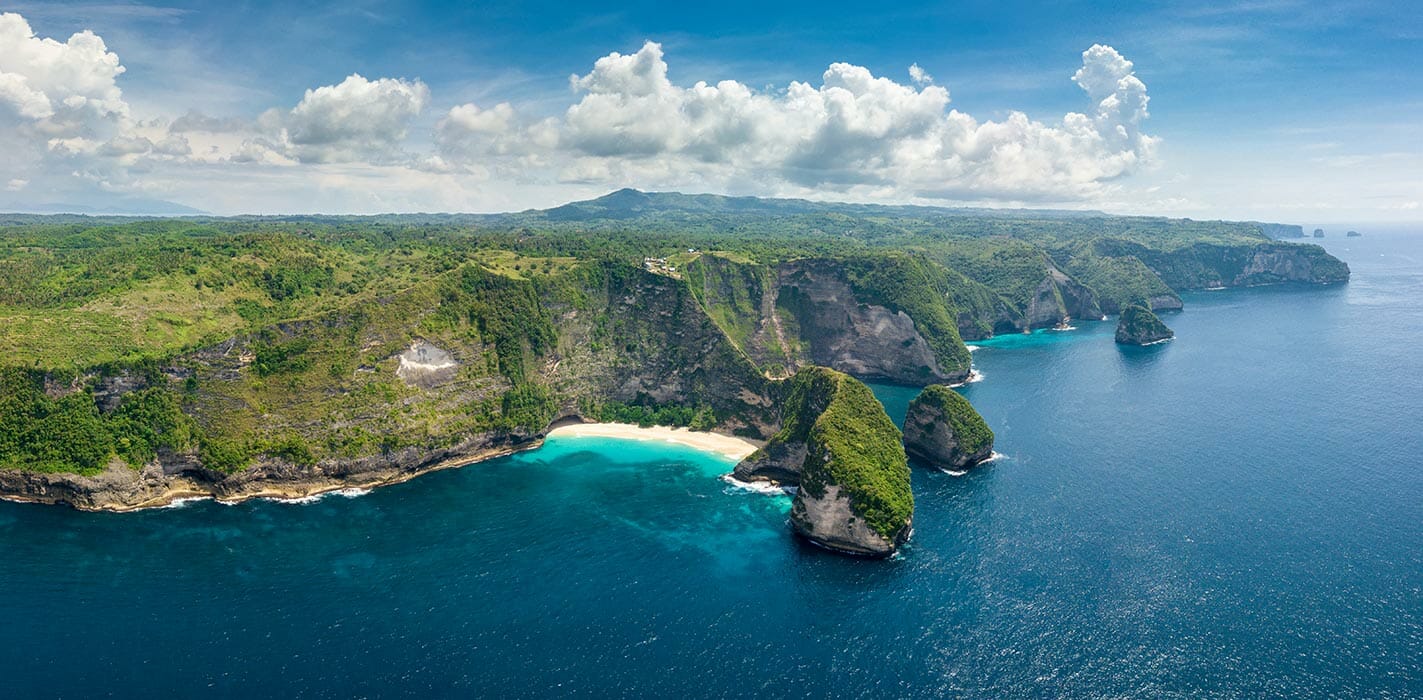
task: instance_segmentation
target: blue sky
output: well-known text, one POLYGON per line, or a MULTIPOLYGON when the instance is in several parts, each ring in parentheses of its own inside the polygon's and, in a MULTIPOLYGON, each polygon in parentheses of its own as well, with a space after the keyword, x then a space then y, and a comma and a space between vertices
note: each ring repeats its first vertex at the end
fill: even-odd
POLYGON ((1250 0, 1232 2, 699 3, 342 3, 337 6, 294 2, 164 3, 0 2, 0 10, 22 18, 29 37, 12 20, 0 53, 0 143, 11 156, 0 160, 0 208, 19 209, 62 203, 101 208, 164 200, 212 212, 491 210, 549 205, 622 187, 939 204, 1078 207, 1183 216, 1268 219, 1305 223, 1423 220, 1423 20, 1413 3, 1250 0), (67 61, 92 74, 80 107, 57 76, 34 73, 67 61), (48 61, 48 51, 87 30, 104 43, 48 61), (693 87, 727 80, 737 83, 708 95, 693 87), (6 76, 26 89, 5 97, 6 76), (594 64, 617 51, 625 61, 594 64))

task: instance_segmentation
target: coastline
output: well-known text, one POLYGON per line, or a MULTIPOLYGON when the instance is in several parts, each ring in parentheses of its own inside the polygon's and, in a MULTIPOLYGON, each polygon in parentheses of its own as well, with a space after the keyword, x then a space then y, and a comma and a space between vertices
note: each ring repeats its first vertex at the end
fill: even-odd
POLYGON ((548 431, 546 436, 551 438, 580 437, 596 437, 645 441, 660 441, 689 447, 702 451, 716 453, 728 459, 739 462, 759 449, 756 444, 741 438, 703 431, 693 431, 688 428, 674 428, 663 426, 642 427, 634 424, 610 423, 580 423, 560 426, 548 431))
MULTIPOLYGON (((183 501, 212 500, 225 505, 233 505, 252 499, 262 499, 285 502, 296 502, 347 489, 368 490, 401 483, 432 472, 461 467, 536 448, 544 444, 541 438, 516 445, 505 445, 438 460, 410 469, 392 467, 368 472, 324 477, 318 474, 283 482, 259 479, 230 492, 182 475, 167 477, 159 489, 143 492, 141 499, 129 500, 116 498, 86 502, 53 494, 54 489, 44 487, 67 481, 71 487, 80 480, 96 480, 107 476, 140 482, 145 476, 143 472, 113 466, 93 478, 76 475, 31 473, 29 482, 39 486, 39 493, 25 493, 12 490, 0 492, 0 501, 49 505, 67 505, 82 512, 125 513, 166 508, 183 501)), ((90 495, 102 490, 94 487, 90 495)))
POLYGON ((708 432, 658 426, 644 428, 633 424, 603 423, 580 423, 553 427, 542 437, 515 444, 497 444, 411 466, 385 464, 372 469, 305 474, 287 479, 271 473, 244 481, 196 479, 192 472, 165 474, 162 465, 155 463, 138 470, 112 464, 103 472, 91 476, 17 472, 0 472, 0 501, 69 506, 84 512, 125 513, 165 508, 187 501, 212 500, 228 506, 256 498, 282 502, 299 502, 344 490, 368 490, 401 483, 432 472, 461 467, 543 446, 546 437, 566 438, 595 437, 665 442, 708 452, 737 463, 759 449, 756 444, 741 438, 708 432))

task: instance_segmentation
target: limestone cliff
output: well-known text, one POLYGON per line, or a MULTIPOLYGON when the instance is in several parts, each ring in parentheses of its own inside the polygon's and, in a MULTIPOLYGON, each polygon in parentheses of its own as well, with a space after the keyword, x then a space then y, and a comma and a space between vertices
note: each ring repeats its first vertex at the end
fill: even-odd
POLYGON ((906 452, 913 457, 934 466, 957 471, 971 467, 992 457, 994 435, 982 418, 966 399, 948 386, 936 385, 925 388, 911 403, 906 416, 903 433, 906 452))
POLYGON ((799 487, 792 505, 791 522, 794 531, 817 545, 843 553, 875 557, 891 555, 911 535, 913 499, 901 435, 867 386, 850 376, 827 368, 807 367, 780 385, 782 428, 762 449, 737 466, 735 476, 743 480, 771 480, 799 487))
POLYGON ((946 371, 911 317, 904 310, 894 311, 882 305, 866 303, 856 296, 841 264, 832 261, 804 260, 785 265, 779 271, 779 305, 786 310, 809 363, 829 367, 861 377, 883 379, 909 384, 961 379, 966 373, 961 367, 946 371))

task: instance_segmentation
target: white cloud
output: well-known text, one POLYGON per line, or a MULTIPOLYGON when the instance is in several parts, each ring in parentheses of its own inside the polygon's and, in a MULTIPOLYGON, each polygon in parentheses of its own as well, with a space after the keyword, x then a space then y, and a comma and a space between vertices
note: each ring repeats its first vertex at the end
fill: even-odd
POLYGON ((700 82, 685 88, 671 83, 661 45, 649 41, 634 55, 614 53, 597 60, 589 74, 570 77, 570 86, 582 96, 558 120, 543 123, 543 143, 527 143, 529 127, 521 126, 507 104, 483 111, 470 104, 455 108, 441 123, 439 143, 446 159, 488 160, 501 154, 536 152, 558 165, 561 178, 569 182, 666 186, 680 182, 709 188, 750 187, 762 192, 800 192, 806 189, 864 193, 891 199, 999 199, 1019 201, 1076 201, 1099 196, 1112 180, 1135 171, 1152 157, 1156 140, 1140 132, 1147 105, 1146 87, 1132 72, 1132 64, 1110 47, 1097 45, 1084 52, 1082 67, 1073 78, 1089 96, 1089 114, 1069 113, 1050 125, 1014 111, 1001 121, 983 121, 949 108, 950 93, 915 64, 909 73, 918 86, 902 84, 846 62, 831 64, 817 85, 794 81, 781 91, 756 91, 736 81, 700 82))
POLYGON ((383 78, 372 81, 353 73, 341 83, 308 90, 298 105, 282 118, 286 138, 295 157, 304 162, 391 161, 399 155, 410 124, 426 107, 430 98, 429 88, 422 82, 383 78))
POLYGON ((931 84, 934 80, 933 76, 928 73, 915 62, 909 67, 908 71, 911 78, 916 84, 923 85, 931 84))
POLYGON ((64 43, 48 38, 37 37, 26 20, 17 13, 0 13, 0 110, 9 110, 11 116, 52 135, 91 132, 93 120, 105 121, 127 117, 128 109, 115 80, 125 70, 116 54, 109 52, 103 40, 88 30, 74 34, 64 43))

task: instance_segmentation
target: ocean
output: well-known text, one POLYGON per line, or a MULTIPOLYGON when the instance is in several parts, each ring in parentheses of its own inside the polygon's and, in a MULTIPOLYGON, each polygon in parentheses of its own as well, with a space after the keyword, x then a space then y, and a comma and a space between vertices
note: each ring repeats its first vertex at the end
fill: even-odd
MULTIPOLYGON (((0 502, 0 694, 6 697, 302 696, 309 697, 788 696, 963 697, 1418 697, 1423 691, 1423 233, 1383 232, 1320 241, 1354 269, 1350 284, 1190 293, 1184 311, 1162 316, 1178 338, 1150 348, 1118 348, 1111 323, 1077 322, 1075 329, 976 342, 975 362, 984 379, 962 389, 995 430, 1000 458, 961 477, 915 467, 915 535, 901 554, 884 562, 846 559, 797 542, 786 525, 789 498, 743 490, 721 480, 730 462, 682 447, 598 438, 554 439, 538 450, 430 475, 368 493, 334 494, 302 504, 254 501, 232 506, 203 502, 131 514, 89 514, 61 508, 0 502)), ((874 386, 892 416, 900 422, 914 389, 874 386)))

